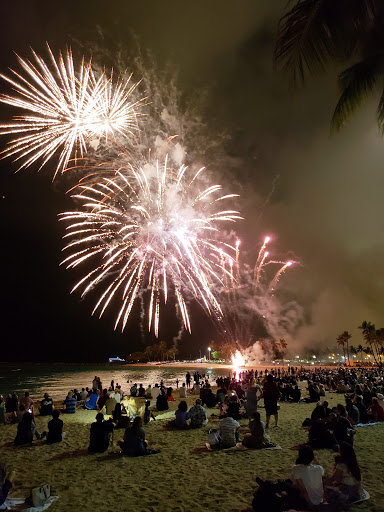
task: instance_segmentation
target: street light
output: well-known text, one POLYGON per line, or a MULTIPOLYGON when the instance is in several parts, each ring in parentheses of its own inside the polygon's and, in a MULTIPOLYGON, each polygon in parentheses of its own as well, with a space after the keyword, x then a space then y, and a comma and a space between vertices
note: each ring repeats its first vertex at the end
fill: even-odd
POLYGON ((210 359, 210 357, 211 349, 212 348, 208 347, 209 357, 209 361, 210 359))

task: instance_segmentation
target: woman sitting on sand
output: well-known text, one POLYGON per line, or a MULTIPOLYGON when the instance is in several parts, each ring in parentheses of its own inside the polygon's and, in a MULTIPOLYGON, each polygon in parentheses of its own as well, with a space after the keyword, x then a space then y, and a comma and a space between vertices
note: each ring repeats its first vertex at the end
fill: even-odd
POLYGON ((314 454, 312 448, 308 445, 302 445, 299 450, 299 455, 296 461, 296 465, 292 468, 291 475, 294 487, 299 491, 301 496, 306 502, 310 510, 320 505, 323 501, 323 482, 324 470, 322 466, 318 465, 312 465, 314 454))
POLYGON ((248 448, 259 449, 277 446, 271 442, 265 434, 265 424, 261 421, 260 417, 260 413, 256 411, 253 415, 253 419, 249 423, 250 433, 245 436, 242 442, 243 445, 248 448))
POLYGON ((59 418, 60 412, 59 410, 52 410, 52 419, 48 422, 48 426, 47 443, 54 443, 61 442, 65 434, 63 431, 63 421, 59 418))
POLYGON ((142 420, 140 416, 137 416, 134 420, 131 426, 126 429, 124 436, 124 440, 118 443, 121 448, 124 455, 133 457, 137 456, 141 456, 146 454, 145 432, 142 426, 142 420))
POLYGON ((179 404, 178 408, 175 412, 175 419, 168 424, 171 426, 173 426, 177 428, 183 429, 188 427, 187 422, 189 418, 188 406, 186 401, 181 401, 179 404))
POLYGON ((156 403, 156 407, 157 411, 164 411, 169 409, 168 402, 168 396, 166 395, 164 390, 162 390, 160 394, 157 396, 156 403))
POLYGON ((361 471, 356 458, 356 455, 353 448, 350 444, 343 442, 340 446, 340 455, 335 456, 335 466, 334 471, 330 479, 330 482, 332 486, 337 488, 346 498, 349 503, 352 503, 360 499, 362 489, 361 482, 361 471))
POLYGON ((384 421, 384 410, 379 403, 378 399, 374 396, 372 399, 372 404, 367 410, 367 414, 371 416, 374 422, 380 422, 384 421))
POLYGON ((39 433, 33 420, 32 414, 26 411, 18 425, 17 430, 17 434, 13 444, 18 445, 22 445, 32 443, 34 435, 38 441, 39 440, 44 438, 47 432, 39 433))

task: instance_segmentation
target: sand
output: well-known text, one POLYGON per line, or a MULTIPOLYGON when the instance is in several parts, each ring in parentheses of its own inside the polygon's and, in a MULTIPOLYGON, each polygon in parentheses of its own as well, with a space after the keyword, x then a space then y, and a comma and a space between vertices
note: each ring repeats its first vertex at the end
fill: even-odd
MULTIPOLYGON (((16 425, 0 426, 0 459, 17 471, 17 477, 11 497, 26 497, 31 487, 48 482, 59 499, 48 509, 53 512, 79 511, 84 512, 127 512, 193 512, 204 510, 211 512, 240 511, 251 504, 254 491, 257 487, 255 480, 256 476, 268 479, 287 478, 298 453, 291 448, 307 440, 307 432, 301 428, 301 423, 313 411, 313 404, 296 404, 282 403, 279 415, 279 428, 270 428, 269 433, 271 440, 281 446, 282 450, 262 450, 209 452, 205 448, 208 428, 218 427, 218 409, 208 409, 209 423, 204 429, 183 431, 166 430, 165 425, 168 419, 173 417, 180 399, 176 398, 167 413, 158 413, 158 419, 145 426, 146 435, 149 445, 162 451, 158 454, 135 458, 121 457, 115 442, 123 436, 123 430, 114 431, 114 445, 103 455, 88 455, 87 450, 89 435, 89 425, 95 418, 95 411, 78 410, 74 416, 62 415, 67 435, 62 444, 48 445, 41 440, 28 447, 13 447, 12 442, 16 434, 16 425)), ((355 440, 356 453, 362 469, 364 487, 369 491, 372 499, 356 506, 351 510, 383 512, 384 508, 383 449, 384 423, 357 429, 355 440)), ((332 471, 334 455, 330 450, 317 450, 316 461, 324 467, 327 473, 332 471)), ((343 396, 329 393, 326 397, 332 407, 343 400, 343 396)), ((36 424, 41 431, 46 429, 48 418, 36 416, 36 424)), ((241 420, 240 439, 247 431, 248 420, 241 420)), ((187 399, 190 406, 196 398, 192 396, 187 399)), ((260 408, 261 416, 265 418, 264 410, 260 408)), ((144 399, 136 399, 139 406, 144 399)))

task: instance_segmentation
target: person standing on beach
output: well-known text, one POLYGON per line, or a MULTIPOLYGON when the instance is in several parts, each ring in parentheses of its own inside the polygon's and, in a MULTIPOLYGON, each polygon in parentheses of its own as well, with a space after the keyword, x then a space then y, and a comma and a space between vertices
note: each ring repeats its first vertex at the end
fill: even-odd
POLYGON ((272 374, 268 374, 265 382, 263 388, 263 392, 264 404, 266 412, 266 428, 269 428, 270 419, 271 415, 274 415, 275 421, 275 427, 279 426, 278 425, 278 408, 277 401, 281 398, 281 394, 275 382, 272 374))
POLYGON ((186 387, 189 388, 190 388, 191 382, 191 376, 189 372, 187 372, 186 377, 186 387))

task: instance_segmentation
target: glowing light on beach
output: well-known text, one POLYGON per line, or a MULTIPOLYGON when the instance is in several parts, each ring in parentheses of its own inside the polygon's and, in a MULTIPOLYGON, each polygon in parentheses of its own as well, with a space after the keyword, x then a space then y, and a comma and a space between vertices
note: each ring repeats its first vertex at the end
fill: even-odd
POLYGON ((26 168, 39 160, 41 169, 53 156, 58 155, 58 163, 54 173, 54 177, 68 167, 69 161, 83 156, 87 151, 87 143, 94 139, 113 137, 119 135, 127 139, 137 127, 138 108, 143 100, 135 101, 132 94, 138 84, 130 84, 130 76, 127 80, 114 79, 112 72, 109 77, 103 71, 98 77, 92 69, 90 61, 85 62, 84 57, 76 69, 70 48, 56 59, 48 45, 49 60, 47 62, 32 50, 33 61, 17 57, 23 72, 11 71, 13 77, 0 76, 13 87, 14 95, 0 95, 0 101, 17 108, 22 113, 14 117, 13 123, 0 125, 0 134, 8 134, 18 136, 9 142, 8 146, 2 153, 4 158, 14 156, 16 161, 22 160, 19 169, 26 168))
POLYGON ((239 369, 245 365, 245 361, 243 356, 239 350, 236 350, 235 354, 233 355, 232 356, 232 365, 234 369, 238 374, 239 370, 239 369))
POLYGON ((186 179, 187 169, 184 165, 177 169, 169 168, 166 157, 164 164, 157 162, 137 169, 128 163, 126 167, 84 178, 74 190, 79 192, 72 197, 82 202, 80 210, 61 214, 61 219, 69 222, 67 238, 71 240, 65 248, 70 254, 63 262, 69 268, 74 268, 86 262, 93 267, 72 289, 83 288, 82 297, 97 286, 102 291, 93 312, 99 310, 100 317, 115 297, 119 297, 119 308, 115 325, 124 329, 136 298, 141 298, 148 306, 148 330, 153 327, 156 337, 159 331, 160 301, 166 303, 172 289, 185 327, 191 332, 190 320, 187 309, 187 298, 192 297, 200 302, 209 314, 222 315, 221 307, 212 290, 214 283, 223 285, 222 276, 226 270, 221 263, 232 257, 225 250, 236 250, 219 239, 222 225, 242 218, 236 210, 220 210, 216 207, 222 204, 223 200, 237 195, 233 194, 223 196, 220 184, 203 188, 197 178, 205 168, 200 169, 191 179, 186 179))

